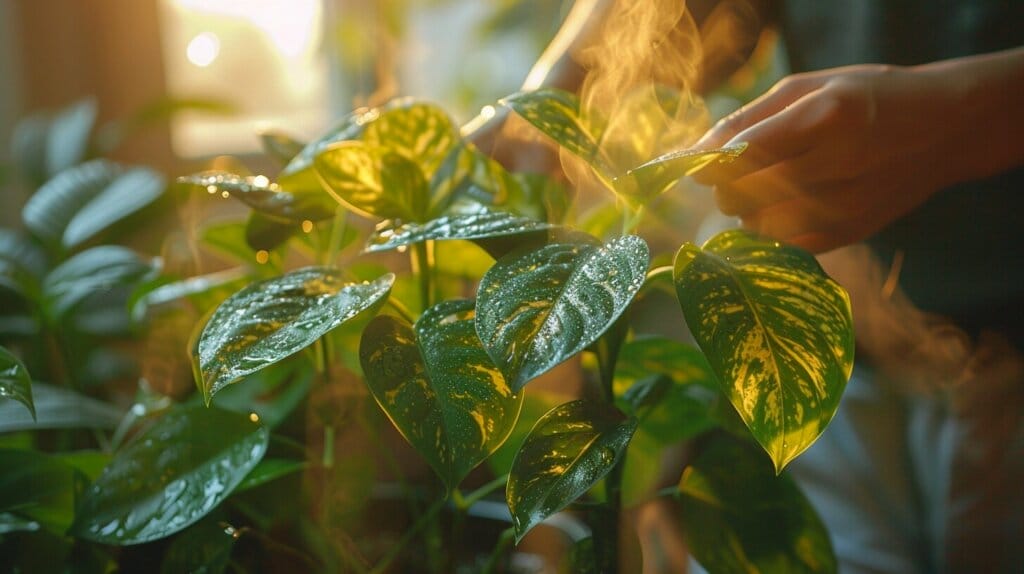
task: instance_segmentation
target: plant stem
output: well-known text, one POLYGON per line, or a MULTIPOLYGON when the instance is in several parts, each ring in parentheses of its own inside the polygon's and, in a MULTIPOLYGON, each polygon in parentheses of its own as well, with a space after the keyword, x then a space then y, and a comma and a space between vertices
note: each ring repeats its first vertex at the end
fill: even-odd
POLYGON ((495 547, 490 556, 487 563, 482 571, 482 574, 493 574, 496 570, 502 558, 514 541, 515 537, 514 528, 510 527, 502 532, 497 542, 495 547))
POLYGON ((461 497, 462 503, 467 510, 475 504, 502 486, 506 485, 509 477, 508 472, 481 486, 464 497, 461 497))
POLYGON ((369 574, 379 574, 385 572, 390 564, 395 560, 400 553, 419 532, 426 526, 431 523, 446 502, 444 498, 440 498, 433 503, 403 535, 402 537, 378 563, 374 568, 369 571, 369 574))
POLYGON ((411 257, 412 271, 417 277, 419 283, 421 306, 421 310, 425 311, 432 305, 432 295, 433 283, 432 279, 433 267, 433 241, 424 241, 414 245, 412 250, 411 257))
POLYGON ((389 296, 386 303, 403 318, 410 323, 414 323, 415 320, 412 314, 404 304, 394 296, 389 296))
POLYGON ((644 213, 644 208, 642 205, 634 208, 627 204, 626 203, 623 210, 622 235, 628 235, 633 233, 639 225, 644 213))
MULTIPOLYGON (((622 484, 625 456, 620 456, 604 480, 606 493, 606 500, 603 509, 598 509, 590 515, 597 518, 596 523, 592 525, 595 536, 596 561, 602 573, 614 574, 618 572, 619 531, 621 515, 622 495, 622 484)), ((620 318, 598 343, 597 351, 600 381, 605 399, 610 405, 614 405, 614 373, 620 349, 628 328, 628 323, 625 316, 620 318)))
POLYGON ((336 210, 333 220, 324 262, 325 265, 333 265, 338 253, 347 225, 347 221, 348 211, 344 208, 339 206, 336 210))

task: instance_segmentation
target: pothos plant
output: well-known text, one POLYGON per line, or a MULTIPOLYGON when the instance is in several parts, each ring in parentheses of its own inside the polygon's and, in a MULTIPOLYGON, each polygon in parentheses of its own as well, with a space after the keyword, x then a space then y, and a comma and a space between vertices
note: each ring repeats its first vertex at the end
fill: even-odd
MULTIPOLYGON (((503 488, 511 526, 496 541, 484 569, 494 569, 532 529, 563 510, 579 513, 590 529, 573 551, 572 571, 616 572, 625 509, 650 495, 676 498, 691 552, 711 572, 835 571, 835 563, 824 527, 783 468, 816 440, 834 414, 852 367, 853 340, 848 297, 807 252, 734 229, 698 245, 684 243, 670 265, 657 265, 643 237, 643 208, 683 177, 714 161, 729 161, 741 148, 671 153, 645 163, 656 147, 668 99, 630 107, 630 138, 610 139, 624 125, 582 115, 576 96, 551 89, 512 95, 501 102, 586 164, 617 201, 624 232, 600 238, 573 225, 568 194, 542 177, 510 173, 474 148, 444 111, 428 103, 400 99, 378 109, 355 111, 321 137, 305 145, 281 135, 264 136, 266 149, 285 165, 275 177, 208 171, 181 179, 185 185, 239 199, 252 209, 243 233, 260 261, 283 271, 291 245, 309 246, 318 263, 251 282, 212 308, 189 342, 196 384, 205 406, 170 407, 119 451, 81 497, 69 533, 86 540, 115 545, 138 544, 186 531, 175 540, 186 540, 232 494, 302 467, 264 457, 279 421, 258 413, 236 414, 217 406, 219 398, 300 357, 315 365, 319 377, 287 392, 297 400, 321 386, 364 384, 383 414, 440 479, 432 500, 397 543, 371 564, 354 548, 334 568, 382 573, 447 509, 459 515, 503 488), (684 321, 698 347, 634 331, 629 310, 658 289, 674 291, 681 311, 669 320, 684 321), (529 384, 577 355, 588 388, 577 399, 555 404, 529 384), (672 489, 652 490, 658 453, 672 445, 695 437, 700 447, 672 489), (351 214, 374 222, 360 257, 338 256, 357 224, 351 214), (462 491, 467 475, 487 461, 497 477, 471 492, 462 491), (479 267, 447 245, 476 244, 494 260, 479 267), (395 251, 390 271, 363 264, 359 258, 395 251), (340 368, 356 374, 361 381, 336 376, 340 368)), ((173 294, 194 295, 224 281, 171 284, 173 294)), ((216 530, 223 541, 208 563, 225 568, 233 539, 216 530)), ((332 429, 325 427, 324 466, 333 465, 332 429)), ((453 564, 440 559, 426 567, 445 572, 453 564)))

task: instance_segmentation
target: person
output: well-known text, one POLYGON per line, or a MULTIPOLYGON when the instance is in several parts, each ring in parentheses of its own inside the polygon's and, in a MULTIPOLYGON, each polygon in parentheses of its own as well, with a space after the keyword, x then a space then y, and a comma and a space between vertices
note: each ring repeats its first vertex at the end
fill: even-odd
MULTIPOLYGON (((705 47, 702 71, 687 89, 710 89, 751 52, 753 32, 772 20, 777 24, 793 74, 710 129, 693 146, 712 148, 745 141, 748 150, 735 162, 708 167, 694 177, 712 186, 719 209, 753 231, 823 254, 822 262, 851 293, 858 340, 858 362, 837 415, 820 440, 789 467, 829 528, 842 572, 1020 572, 1020 541, 1024 540, 1024 276, 1024 105, 1024 3, 992 0, 824 3, 806 0, 688 2, 705 47)), ((577 87, 587 74, 577 55, 601 40, 600 20, 615 0, 579 0, 525 87, 577 87)))

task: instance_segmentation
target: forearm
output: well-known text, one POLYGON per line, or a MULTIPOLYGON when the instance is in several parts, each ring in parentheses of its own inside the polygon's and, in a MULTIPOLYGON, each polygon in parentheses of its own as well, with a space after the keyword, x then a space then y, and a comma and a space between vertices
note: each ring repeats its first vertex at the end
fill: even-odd
POLYGON ((948 153, 942 159, 950 164, 949 184, 985 178, 1024 164, 1024 110, 1019 97, 1024 93, 1024 47, 1011 50, 938 62, 917 67, 915 71, 944 84, 955 94, 956 106, 948 110, 948 116, 935 118, 935 122, 946 122, 950 127, 948 135, 948 153))

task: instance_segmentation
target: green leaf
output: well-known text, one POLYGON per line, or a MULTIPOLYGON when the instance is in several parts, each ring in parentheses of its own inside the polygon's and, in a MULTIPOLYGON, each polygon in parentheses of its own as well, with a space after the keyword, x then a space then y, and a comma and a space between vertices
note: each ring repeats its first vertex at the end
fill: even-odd
POLYGON ((571 398, 563 395, 549 392, 536 388, 530 388, 520 392, 523 396, 523 402, 518 420, 509 436, 499 449, 487 459, 487 463, 493 475, 500 476, 510 472, 514 459, 536 422, 546 413, 571 398))
POLYGON ((33 386, 33 399, 36 416, 35 420, 21 405, 10 402, 0 402, 0 434, 25 430, 37 430, 77 428, 113 429, 117 426, 123 415, 122 411, 109 404, 63 388, 37 382, 33 386))
POLYGON ((65 249, 71 249, 83 243, 114 223, 136 212, 156 200, 164 192, 165 182, 161 175, 146 168, 125 169, 105 160, 94 160, 63 171, 45 183, 27 202, 21 213, 26 226, 47 244, 59 244, 65 249))
POLYGON ((260 213, 289 222, 300 223, 306 220, 319 221, 332 218, 337 204, 322 190, 306 192, 293 192, 285 189, 277 183, 273 183, 266 176, 242 176, 222 171, 206 171, 177 179, 178 182, 204 189, 211 194, 226 193, 239 200, 260 213))
POLYGON ((80 492, 83 481, 76 471, 56 458, 37 451, 0 449, 0 512, 11 512, 34 521, 56 532, 63 532, 71 523, 74 516, 76 496, 80 492))
POLYGON ((106 245, 89 249, 75 255, 50 272, 44 279, 42 287, 44 302, 52 319, 58 319, 91 295, 125 285, 137 280, 152 270, 151 266, 139 258, 133 251, 120 246, 106 245))
POLYGON ((482 240, 500 238, 522 241, 522 236, 546 236, 553 225, 508 213, 493 210, 477 204, 465 205, 457 211, 431 220, 425 223, 406 223, 390 220, 385 221, 378 225, 374 233, 369 238, 365 252, 373 252, 384 251, 429 240, 449 240, 453 239, 474 240, 482 240))
POLYGON ((219 407, 244 414, 255 413, 263 424, 270 429, 276 429, 297 408, 308 395, 313 383, 314 373, 311 362, 301 357, 293 357, 245 376, 239 384, 230 385, 219 392, 217 402, 219 407))
POLYGON ((301 142, 282 132, 274 130, 268 130, 259 134, 260 140, 264 153, 276 161, 283 166, 288 164, 291 160, 301 153, 306 144, 301 142))
POLYGON ((97 113, 96 102, 90 98, 75 103, 63 109, 51 120, 47 134, 46 157, 46 169, 48 174, 54 175, 79 163, 85 158, 88 147, 89 137, 96 119, 97 113))
POLYGON ((375 108, 357 110, 341 119, 336 125, 318 138, 305 145, 299 153, 294 156, 282 170, 280 179, 303 179, 313 170, 314 158, 333 144, 357 138, 363 131, 364 125, 379 115, 379 111, 375 108))
POLYGON ((536 424, 515 458, 507 486, 506 497, 513 519, 517 540, 521 540, 531 528, 580 497, 610 471, 624 452, 637 426, 636 419, 625 417, 620 411, 606 404, 583 399, 563 404, 545 414, 536 424))
POLYGON ((691 175, 713 163, 729 163, 743 153, 747 146, 745 142, 727 147, 711 149, 685 149, 667 153, 627 171, 627 175, 635 181, 638 192, 648 199, 664 191, 683 177, 691 175))
POLYGON ((31 378, 27 370, 20 360, 6 349, 0 346, 0 398, 6 397, 22 403, 29 411, 35 421, 36 414, 32 396, 31 378))
POLYGON ((226 571, 235 544, 242 533, 218 516, 209 516, 190 527, 175 538, 166 551, 161 568, 162 574, 177 574, 181 573, 198 574, 219 574, 226 571))
POLYGON ((254 260, 254 251, 248 244, 246 240, 246 222, 230 220, 231 221, 216 221, 203 226, 199 231, 199 237, 202 244, 211 252, 233 263, 240 263, 251 264, 254 260))
POLYGON ((360 357, 367 384, 378 403, 405 438, 431 465, 450 491, 458 485, 468 472, 495 451, 506 439, 516 423, 523 397, 514 393, 481 346, 474 329, 474 309, 472 300, 455 300, 441 303, 427 310, 412 327, 402 320, 387 316, 377 317, 364 331, 360 347, 360 357))
POLYGON ((637 236, 624 236, 601 246, 582 243, 554 243, 532 251, 512 253, 496 262, 481 281, 478 294, 477 332, 489 354, 517 391, 529 381, 583 350, 599 338, 626 309, 643 283, 649 260, 647 244, 637 236))
POLYGON ((30 519, 23 518, 11 513, 0 513, 0 536, 13 532, 31 532, 39 530, 40 526, 38 522, 30 519))
POLYGON ((458 144, 460 138, 458 128, 445 111, 437 106, 410 100, 396 100, 380 112, 379 116, 365 126, 361 139, 370 146, 381 147, 396 153, 413 162, 419 167, 425 181, 430 181, 444 160, 458 144))
POLYGON ((852 370, 854 345, 849 297, 844 290, 826 275, 812 255, 796 248, 760 239, 744 231, 727 231, 712 238, 701 248, 685 243, 677 253, 674 269, 675 287, 688 325, 722 385, 723 390, 757 441, 770 455, 778 472, 815 441, 835 413, 841 396, 852 370))
POLYGON ((710 572, 753 574, 763 572, 824 573, 837 572, 837 566, 826 529, 812 507, 789 476, 775 476, 771 464, 753 447, 732 439, 718 439, 711 443, 684 472, 679 484, 679 497, 689 546, 697 560, 710 572))
POLYGON ((338 202, 366 218, 391 218, 423 222, 427 213, 429 202, 427 184, 419 167, 409 159, 386 148, 351 141, 334 144, 318 155, 314 162, 316 172, 324 186, 338 202))
POLYGON ((0 286, 6 287, 26 299, 33 300, 38 297, 39 283, 47 268, 47 258, 45 252, 35 243, 31 241, 26 237, 10 229, 0 228, 0 286))
POLYGON ((370 283, 345 283, 339 270, 325 267, 306 267, 272 279, 252 284, 224 301, 215 311, 203 329, 193 358, 201 374, 200 386, 207 404, 220 389, 308 347, 323 335, 366 310, 376 306, 387 296, 394 281, 394 274, 387 274, 370 283))
POLYGON ((70 533, 95 542, 119 545, 137 544, 165 537, 187 527, 206 515, 225 499, 265 455, 269 432, 245 415, 197 405, 171 409, 132 443, 122 448, 84 495, 70 533))
POLYGON ((273 251, 290 239, 299 229, 299 225, 294 223, 282 221, 265 215, 257 211, 252 211, 245 225, 245 242, 252 251, 273 251))
POLYGON ((242 492, 262 485, 287 475, 302 471, 307 468, 308 464, 304 461, 281 459, 264 459, 255 467, 249 473, 236 489, 236 492, 242 492))
POLYGON ((509 107, 543 133, 551 138, 559 145, 587 162, 609 189, 614 189, 612 181, 615 171, 598 146, 598 137, 590 132, 580 116, 580 103, 578 97, 568 92, 552 88, 545 88, 534 91, 520 92, 503 98, 500 103, 509 107))

